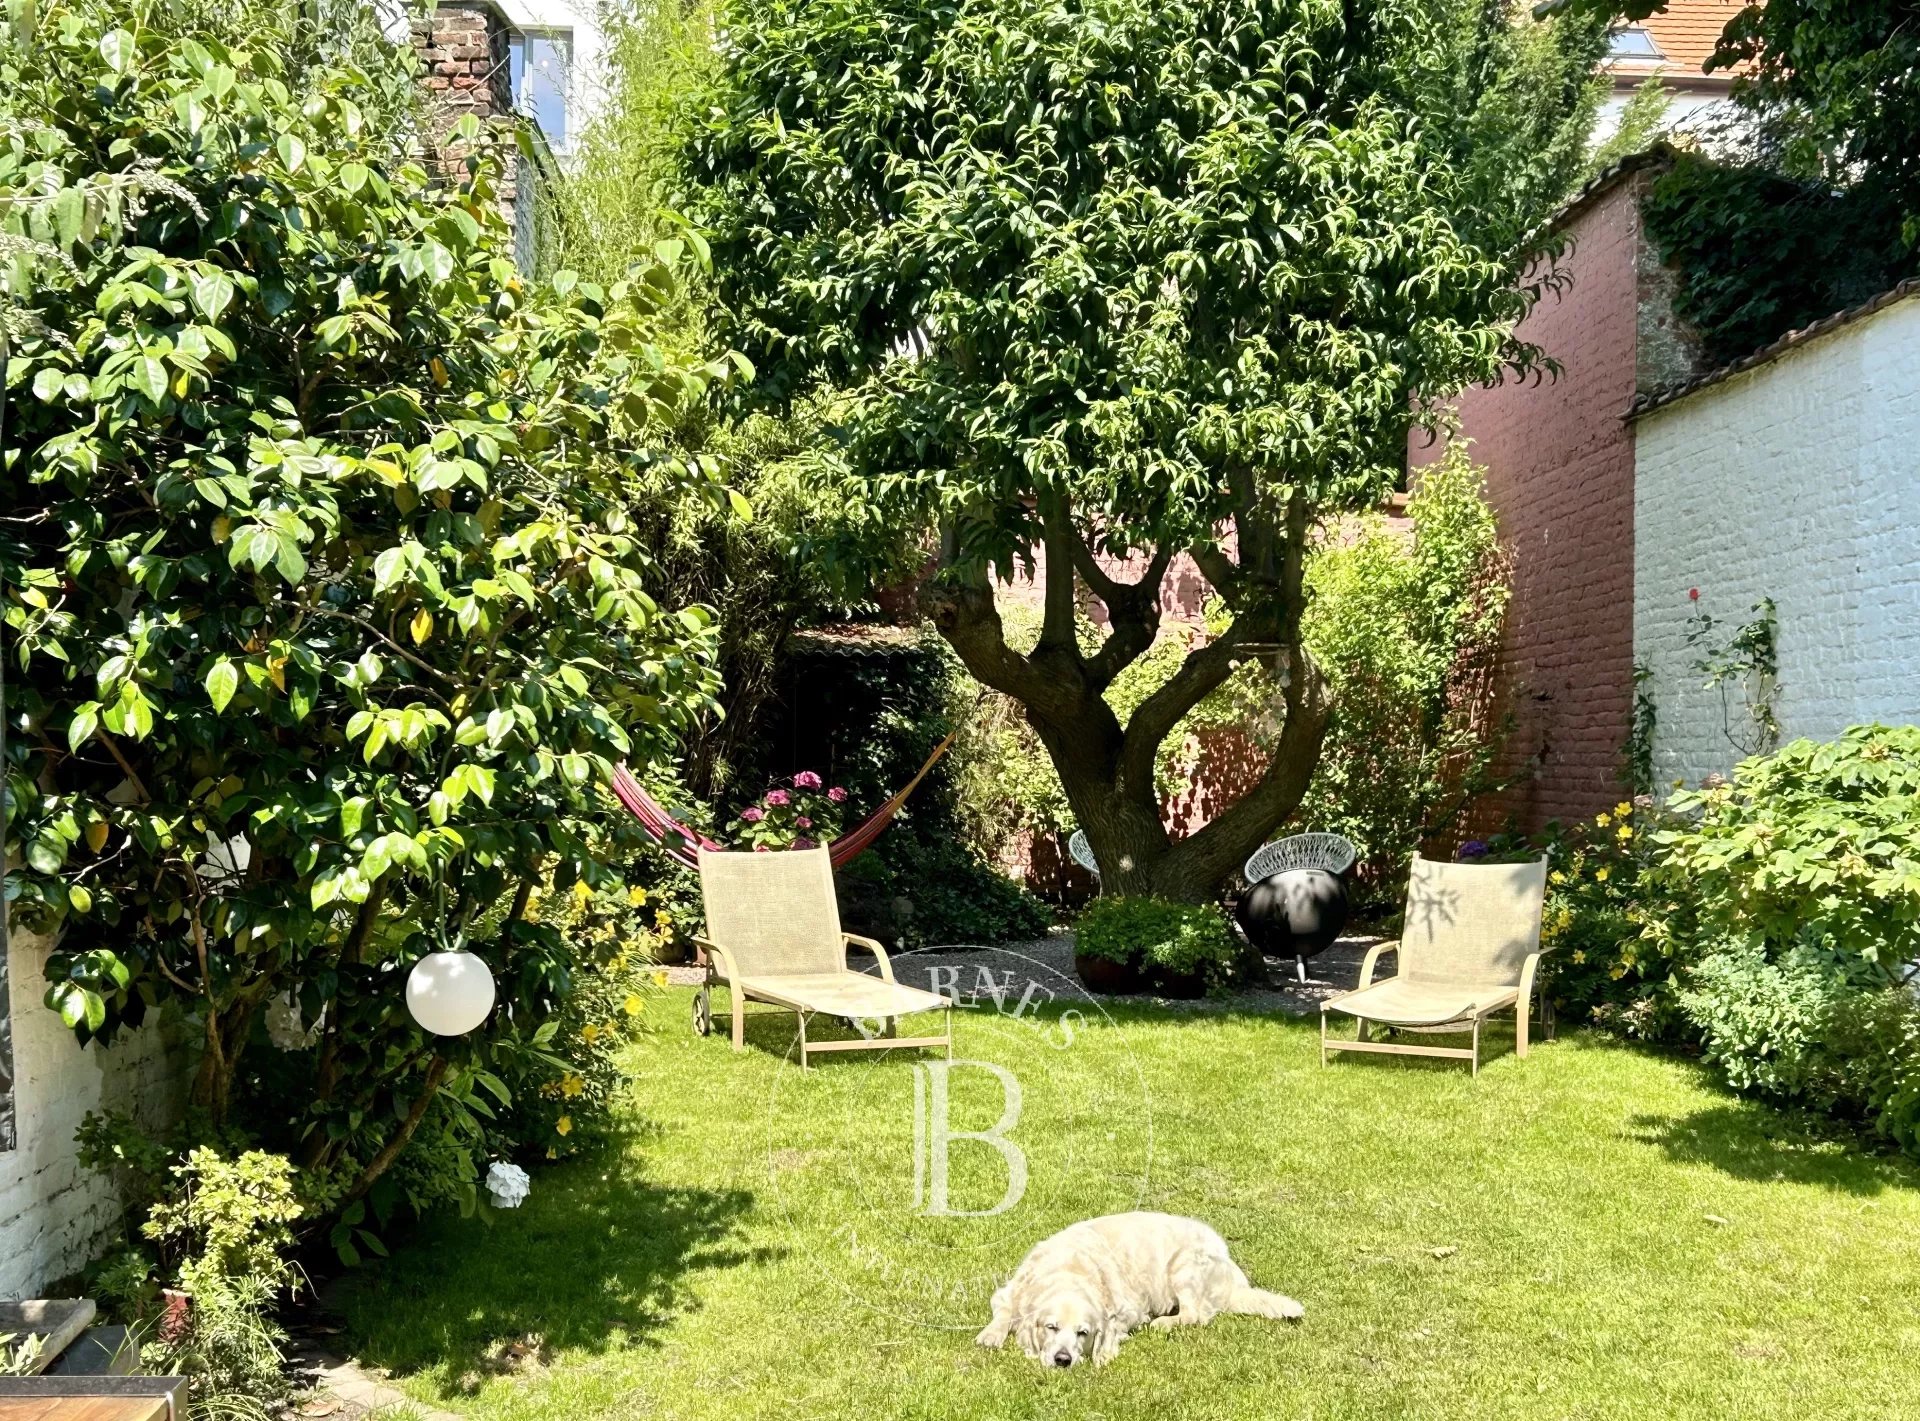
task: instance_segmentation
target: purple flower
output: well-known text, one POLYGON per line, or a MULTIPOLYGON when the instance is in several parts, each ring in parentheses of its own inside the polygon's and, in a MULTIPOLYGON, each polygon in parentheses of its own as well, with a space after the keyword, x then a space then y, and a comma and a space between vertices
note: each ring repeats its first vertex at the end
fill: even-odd
POLYGON ((780 789, 773 789, 766 794, 763 801, 767 806, 774 807, 786 806, 791 802, 791 798, 787 791, 780 789))
POLYGON ((813 821, 808 816, 803 815, 796 817, 795 824, 796 828, 804 830, 809 829, 813 826, 813 821))
POLYGON ((757 823, 764 819, 764 811, 755 805, 742 811, 741 818, 747 823, 757 823))
POLYGON ((796 850, 809 850, 817 847, 816 843, 810 839, 802 837, 795 839, 791 847, 796 850))
POLYGON ((822 783, 821 777, 817 773, 810 771, 803 771, 794 775, 792 782, 794 787, 798 789, 818 789, 822 783))
POLYGON ((845 802, 848 796, 845 789, 838 786, 827 789, 827 796, 830 801, 837 804, 845 802))
POLYGON ((1466 842, 1461 845, 1458 852, 1458 858, 1463 861, 1485 857, 1489 851, 1489 846, 1485 841, 1474 839, 1466 842))

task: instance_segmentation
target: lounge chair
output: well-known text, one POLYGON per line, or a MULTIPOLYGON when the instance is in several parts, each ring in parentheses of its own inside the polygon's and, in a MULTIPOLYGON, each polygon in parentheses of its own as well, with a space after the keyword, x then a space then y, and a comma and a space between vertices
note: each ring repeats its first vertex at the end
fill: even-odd
POLYGON ((1493 1014, 1510 1009, 1516 1014, 1516 1056, 1527 1056, 1534 980, 1541 952, 1540 938, 1547 869, 1546 860, 1514 864, 1458 864, 1430 860, 1414 855, 1401 941, 1377 945, 1365 955, 1356 991, 1325 1000, 1321 1006, 1322 1063, 1330 1049, 1468 1059, 1477 1075, 1482 1022, 1493 1014), (1418 1045, 1404 1040, 1378 1041, 1368 1039, 1369 1022, 1412 1033, 1471 1033, 1471 1048, 1418 1045), (1357 1018, 1357 1038, 1351 1041, 1328 1038, 1328 1012, 1340 1012, 1357 1018), (1375 984, 1372 979, 1380 955, 1398 951, 1398 975, 1375 984))
POLYGON ((841 930, 829 853, 825 848, 777 852, 718 852, 701 849, 698 856, 708 936, 695 939, 707 954, 707 978, 696 995, 693 1021, 699 1035, 712 1031, 712 985, 724 979, 730 991, 732 1043, 736 1051, 744 1048, 745 1003, 751 999, 790 1011, 798 1017, 802 1068, 816 1052, 943 1046, 952 1057, 952 1001, 943 995, 896 983, 888 953, 879 942, 841 930), (807 1017, 820 1013, 849 1020, 860 1033, 856 1040, 808 1041, 807 1017), (898 1037, 897 1018, 934 1011, 945 1012, 944 1034, 898 1037), (878 960, 878 978, 849 968, 848 947, 863 947, 878 960), (869 1019, 884 1023, 881 1036, 869 1036, 859 1024, 869 1019))

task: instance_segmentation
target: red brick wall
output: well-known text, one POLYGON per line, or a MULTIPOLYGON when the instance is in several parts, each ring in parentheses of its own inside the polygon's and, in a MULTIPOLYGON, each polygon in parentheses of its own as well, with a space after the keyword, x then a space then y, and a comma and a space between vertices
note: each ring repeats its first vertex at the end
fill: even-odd
MULTIPOLYGON (((1574 213, 1564 229, 1572 244, 1561 265, 1573 278, 1569 289, 1545 296, 1521 326, 1521 334, 1561 363, 1560 375, 1537 383, 1514 380, 1469 391, 1456 403, 1473 458, 1487 468, 1489 494, 1512 557, 1513 596, 1494 677, 1497 699, 1512 707, 1515 721, 1501 770, 1519 781, 1474 807, 1468 832, 1489 832, 1512 820, 1532 831, 1549 819, 1589 816, 1622 798, 1621 770, 1632 701, 1633 528, 1633 432, 1622 417, 1636 390, 1642 254, 1638 196, 1645 178, 1630 174, 1574 213)), ((1416 467, 1437 455, 1417 438, 1410 457, 1416 467)))

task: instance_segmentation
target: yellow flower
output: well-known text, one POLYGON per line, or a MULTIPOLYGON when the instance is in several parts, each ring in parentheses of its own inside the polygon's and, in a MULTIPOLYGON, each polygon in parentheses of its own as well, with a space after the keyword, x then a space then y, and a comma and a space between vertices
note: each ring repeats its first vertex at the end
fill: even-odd
POLYGON ((1618 817, 1627 817, 1631 812, 1633 807, 1631 801, 1624 801, 1615 806, 1613 813, 1618 817))
POLYGON ((557 1160, 559 1156, 557 1150, 550 1147, 546 1153, 546 1158, 550 1160, 557 1160))
POLYGON ((669 975, 665 969, 657 969, 651 974, 653 983, 656 987, 663 988, 668 985, 669 975))
POLYGON ((1597 881, 1604 882, 1609 878, 1610 874, 1609 868, 1603 866, 1595 871, 1595 877, 1597 881))
POLYGON ((1555 870, 1549 874, 1550 882, 1557 884, 1563 884, 1567 881, 1565 872, 1559 870, 1555 870))
POLYGON ((1583 949, 1575 949, 1571 955, 1571 960, 1576 964, 1584 963, 1586 959, 1586 955, 1583 949))
POLYGON ((597 1024, 590 1023, 582 1027, 581 1032, 583 1040, 590 1044, 594 1042, 600 1033, 601 1029, 597 1024))
POLYGON ((640 906, 645 904, 647 900, 647 893, 644 887, 636 886, 629 891, 628 898, 629 905, 640 906))
POLYGON ((1622 824, 1616 831, 1616 836, 1621 842, 1625 842, 1629 840, 1633 837, 1633 830, 1627 825, 1622 824))
POLYGON ((592 890, 586 880, 577 880, 572 889, 572 893, 578 903, 583 905, 592 898, 592 890))
POLYGON ((664 910, 658 910, 655 915, 655 923, 656 927, 664 930, 672 925, 672 916, 664 910))
POLYGON ((584 1093, 585 1083, 583 1078, 577 1074, 569 1074, 562 1080, 562 1092, 564 1096, 570 1098, 584 1093))
POLYGON ((626 997, 624 1004, 624 1008, 628 1016, 638 1016, 643 1009, 644 1004, 640 996, 631 994, 626 997))
POLYGON ((1611 817, 1607 812, 1602 812, 1596 816, 1594 823, 1601 828, 1605 828, 1609 826, 1611 822, 1611 817))
POLYGON ((563 1137, 569 1135, 572 1129, 571 1115, 563 1115, 557 1121, 555 1127, 557 1133, 563 1137))

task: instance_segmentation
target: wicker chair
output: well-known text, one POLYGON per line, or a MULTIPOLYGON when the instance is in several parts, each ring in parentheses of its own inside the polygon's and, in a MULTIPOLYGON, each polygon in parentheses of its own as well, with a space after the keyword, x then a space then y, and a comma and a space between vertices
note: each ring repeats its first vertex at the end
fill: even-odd
POLYGON ((760 1001, 796 1014, 802 1067, 818 1052, 940 1046, 952 1057, 952 1002, 948 997, 896 983, 888 954, 879 942, 842 931, 827 848, 780 852, 698 852, 708 936, 695 940, 707 953, 707 978, 695 996, 694 1026, 701 1036, 712 1030, 711 988, 722 979, 729 987, 733 1049, 744 1049, 745 1002, 760 1001), (820 1013, 859 1022, 875 1018, 883 1023, 882 1036, 808 1042, 808 1015, 820 1013), (897 1018, 934 1011, 944 1011, 944 1034, 898 1037, 897 1018), (879 977, 851 970, 846 958, 849 946, 863 947, 877 958, 879 977))
POLYGON ((1298 869, 1317 869, 1338 875, 1350 868, 1357 857, 1356 847, 1342 835, 1309 831, 1265 844, 1250 856, 1243 867, 1243 877, 1248 885, 1256 884, 1277 873, 1298 869))
POLYGON ((1362 962, 1358 989, 1321 1003, 1322 1063, 1330 1050, 1423 1055, 1468 1060, 1477 1075, 1482 1022, 1497 1012, 1513 1009, 1516 1019, 1516 1056, 1527 1056, 1534 979, 1542 950, 1540 943, 1547 860, 1516 864, 1457 864, 1427 860, 1416 854, 1412 863, 1402 940, 1374 946, 1362 962), (1472 1033, 1470 1049, 1368 1040, 1369 1021, 1409 1032, 1472 1033), (1358 1023, 1356 1040, 1333 1040, 1326 1033, 1330 1010, 1352 1015, 1358 1023), (1377 984, 1371 979, 1381 953, 1398 951, 1398 974, 1377 984))

